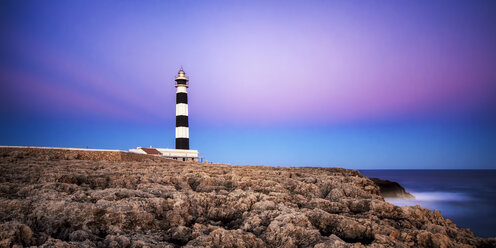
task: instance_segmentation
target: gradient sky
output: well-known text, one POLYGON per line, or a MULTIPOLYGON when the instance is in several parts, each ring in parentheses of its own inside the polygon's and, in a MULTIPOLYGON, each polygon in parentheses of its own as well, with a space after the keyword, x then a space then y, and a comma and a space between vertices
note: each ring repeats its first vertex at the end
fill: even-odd
POLYGON ((237 164, 258 164, 282 166, 334 166, 359 169, 430 168, 496 168, 496 1, 174 1, 16 1, 0 1, 0 145, 21 145, 129 149, 137 146, 174 147, 175 91, 173 79, 181 65, 189 76, 190 144, 210 161, 237 164))

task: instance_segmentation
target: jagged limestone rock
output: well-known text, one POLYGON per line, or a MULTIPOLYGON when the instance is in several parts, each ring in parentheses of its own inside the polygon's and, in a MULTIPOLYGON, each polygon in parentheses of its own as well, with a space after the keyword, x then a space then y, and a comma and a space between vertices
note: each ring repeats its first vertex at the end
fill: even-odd
POLYGON ((467 229, 458 228, 454 223, 442 217, 441 213, 418 207, 398 207, 384 201, 379 189, 373 182, 356 171, 336 168, 310 168, 210 165, 170 160, 153 157, 148 159, 141 156, 134 162, 130 156, 99 153, 94 156, 89 152, 79 155, 72 150, 67 157, 61 149, 56 151, 31 149, 23 150, 0 149, 0 247, 27 246, 56 247, 256 247, 472 247, 477 246, 495 247, 496 240, 479 238, 467 229))

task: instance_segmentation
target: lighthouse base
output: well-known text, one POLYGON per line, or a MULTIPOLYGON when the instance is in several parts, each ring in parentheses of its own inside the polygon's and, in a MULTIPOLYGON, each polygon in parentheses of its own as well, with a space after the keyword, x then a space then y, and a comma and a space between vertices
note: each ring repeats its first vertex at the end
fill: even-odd
POLYGON ((146 148, 138 147, 135 149, 129 149, 129 152, 159 156, 177 160, 184 161, 199 161, 200 157, 198 156, 199 154, 198 150, 175 149, 159 148, 146 148))

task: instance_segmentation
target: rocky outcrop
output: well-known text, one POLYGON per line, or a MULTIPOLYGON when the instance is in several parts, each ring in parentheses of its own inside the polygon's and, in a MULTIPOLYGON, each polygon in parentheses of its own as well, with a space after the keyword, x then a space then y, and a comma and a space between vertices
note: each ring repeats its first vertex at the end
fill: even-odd
POLYGON ((3 149, 0 153, 0 247, 22 246, 61 247, 302 247, 495 247, 496 240, 475 237, 469 230, 459 228, 440 214, 420 207, 398 207, 385 202, 377 186, 357 171, 335 168, 310 168, 210 165, 169 160, 127 161, 83 160, 78 157, 44 159, 46 151, 42 154, 35 151, 10 151, 3 149))
POLYGON ((415 196, 414 196, 405 190, 401 185, 396 182, 391 181, 387 180, 383 180, 378 178, 370 178, 380 189, 382 195, 387 198, 400 198, 415 199, 415 196))

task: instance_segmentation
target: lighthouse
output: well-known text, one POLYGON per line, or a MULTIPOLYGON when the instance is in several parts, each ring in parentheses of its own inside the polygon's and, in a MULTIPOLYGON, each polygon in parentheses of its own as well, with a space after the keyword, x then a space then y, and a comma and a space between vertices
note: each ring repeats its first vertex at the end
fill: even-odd
POLYGON ((176 77, 174 78, 176 90, 176 114, 175 137, 175 149, 165 148, 146 148, 138 147, 135 149, 129 149, 130 152, 157 156, 184 161, 202 161, 203 157, 199 157, 199 153, 198 150, 190 150, 189 141, 189 130, 187 89, 189 86, 189 79, 186 75, 182 67, 181 67, 176 77))
POLYGON ((175 149, 182 149, 189 150, 189 136, 188 113, 188 102, 187 91, 189 79, 186 75, 182 67, 175 78, 176 96, 176 112, 175 145, 175 149))

